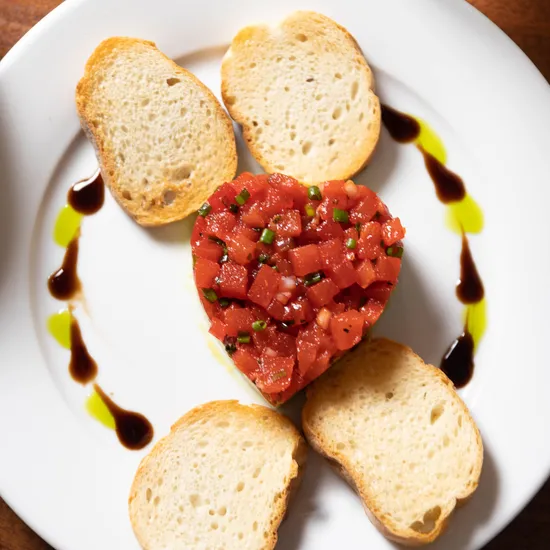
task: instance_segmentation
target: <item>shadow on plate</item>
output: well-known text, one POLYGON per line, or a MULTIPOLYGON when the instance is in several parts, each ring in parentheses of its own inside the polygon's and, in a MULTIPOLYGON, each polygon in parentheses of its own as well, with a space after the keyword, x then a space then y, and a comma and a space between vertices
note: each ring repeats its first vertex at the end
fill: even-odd
POLYGON ((214 46, 209 48, 205 48, 183 55, 173 60, 182 67, 194 73, 197 66, 209 63, 219 63, 219 61, 224 55, 231 44, 222 44, 224 45, 214 46))
POLYGON ((383 190, 385 185, 392 180, 392 174, 396 166, 399 145, 393 141, 386 130, 382 128, 379 142, 368 166, 352 179, 357 183, 368 187, 377 193, 383 194, 383 190))
MULTIPOLYGON (((308 449, 307 465, 301 485, 289 505, 288 515, 282 523, 278 533, 278 542, 277 547, 286 550, 298 550, 302 548, 305 537, 305 529, 308 523, 313 520, 322 522, 327 520, 326 513, 320 505, 322 501, 320 496, 326 483, 330 481, 328 477, 336 477, 325 460, 311 449, 308 449)), ((355 497, 352 490, 349 486, 350 498, 355 497)), ((357 497, 357 506, 362 506, 357 497)), ((365 516, 365 521, 369 520, 365 516)))
POLYGON ((13 168, 11 164, 12 155, 10 150, 11 144, 10 140, 5 138, 2 126, 0 126, 0 163, 2 180, 0 184, 1 199, 0 200, 0 290, 1 292, 8 283, 7 279, 9 272, 9 267, 11 258, 16 240, 13 234, 14 228, 16 227, 15 218, 17 210, 14 203, 16 199, 13 189, 7 184, 16 180, 13 168))
POLYGON ((429 279, 422 276, 412 252, 408 254, 406 247, 398 284, 392 295, 385 312, 373 330, 373 335, 387 337, 409 346, 426 361, 437 366, 449 343, 449 336, 445 328, 445 312, 435 300, 429 288, 429 279))
POLYGON ((192 214, 185 219, 165 225, 156 227, 144 227, 142 228, 147 235, 157 241, 172 245, 180 245, 191 242, 190 241, 193 228, 197 215, 198 214, 192 214))

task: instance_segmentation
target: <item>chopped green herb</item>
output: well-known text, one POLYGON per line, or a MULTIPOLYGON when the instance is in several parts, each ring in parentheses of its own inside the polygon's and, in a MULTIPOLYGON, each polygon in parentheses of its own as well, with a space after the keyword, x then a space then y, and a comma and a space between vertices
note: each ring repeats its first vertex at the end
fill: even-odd
POLYGON ((207 237, 209 240, 223 247, 226 247, 226 245, 224 241, 215 236, 211 235, 207 237))
POLYGON ((359 235, 360 233, 361 227, 361 223, 359 222, 358 221, 355 225, 355 228, 358 233, 359 235))
POLYGON ((248 200, 250 198, 250 194, 246 188, 243 188, 241 192, 235 197, 236 202, 241 206, 245 204, 248 200))
POLYGON ((344 223, 348 223, 349 221, 349 216, 347 211, 338 208, 334 208, 333 213, 333 220, 337 222, 344 223))
POLYGON ((226 298, 220 298, 218 302, 221 308, 225 309, 226 308, 231 304, 230 300, 226 298))
POLYGON ((263 254, 263 253, 259 255, 258 260, 259 263, 262 264, 266 263, 269 259, 270 258, 267 254, 263 254))
POLYGON ((310 200, 318 200, 318 201, 322 200, 322 195, 320 190, 318 186, 310 186, 308 190, 308 196, 310 200))
POLYGON ((316 272, 306 275, 304 278, 304 285, 307 286, 311 286, 319 282, 323 279, 323 273, 321 272, 316 272))
POLYGON ((260 332, 266 329, 267 328, 267 324, 266 321, 262 320, 257 320, 252 323, 252 327, 254 331, 259 332, 260 332))
POLYGON ((237 341, 242 344, 246 344, 250 343, 251 338, 249 333, 247 332, 239 332, 238 334, 237 341))
POLYGON ((346 242, 346 247, 349 249, 355 249, 357 245, 357 241, 355 239, 351 238, 348 238, 346 242))
POLYGON ((265 228, 262 233, 260 237, 260 242, 264 243, 269 245, 272 244, 275 237, 275 232, 267 228, 265 228))
POLYGON ((207 202, 206 202, 199 208, 198 213, 201 217, 205 217, 210 213, 212 209, 211 205, 207 202))
POLYGON ((218 298, 218 297, 216 293, 213 289, 203 288, 202 291, 204 296, 209 302, 214 303, 218 298))
POLYGON ((277 215, 275 216, 274 216, 272 220, 274 224, 276 224, 280 222, 282 218, 282 216, 281 215, 277 215))
POLYGON ((272 265, 274 266, 271 266, 274 271, 279 272, 279 270, 277 266, 276 265, 272 265))
POLYGON ((287 374, 285 370, 284 369, 272 375, 272 381, 275 381, 285 377, 287 374))
POLYGON ((230 204, 229 207, 230 212, 234 214, 237 214, 239 210, 238 206, 235 204, 230 204))
POLYGON ((314 217, 316 212, 315 208, 311 205, 310 204, 306 204, 305 208, 305 212, 308 217, 314 217))
POLYGON ((388 247, 386 251, 387 255, 393 257, 402 258, 404 250, 402 247, 388 247))

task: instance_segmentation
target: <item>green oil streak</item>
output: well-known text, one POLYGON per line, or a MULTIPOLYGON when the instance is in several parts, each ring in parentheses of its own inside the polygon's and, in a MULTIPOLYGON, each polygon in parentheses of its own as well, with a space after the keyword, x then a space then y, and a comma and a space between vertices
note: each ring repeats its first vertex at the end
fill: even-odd
POLYGON ((463 200, 448 205, 446 220, 448 228, 457 234, 461 235, 463 231, 470 234, 480 233, 483 229, 484 225, 484 216, 481 207, 468 193, 463 200))
POLYGON ((486 300, 484 299, 480 301, 480 302, 466 306, 463 313, 465 325, 468 331, 472 336, 475 348, 477 348, 485 333, 487 325, 487 313, 486 300))
POLYGON ((63 348, 70 349, 71 345, 70 327, 72 315, 69 309, 64 309, 50 316, 47 321, 47 327, 49 332, 53 337, 63 348))
POLYGON ((415 141, 415 144, 423 149, 437 159, 440 163, 445 164, 447 159, 446 151, 442 141, 435 131, 430 127, 428 123, 421 119, 415 117, 420 126, 420 132, 418 137, 415 141))
POLYGON ((60 247, 66 247, 76 235, 79 229, 83 215, 77 212, 69 205, 65 205, 60 211, 55 223, 53 235, 54 240, 60 247))
POLYGON ((86 411, 96 420, 106 427, 115 430, 116 428, 115 420, 107 407, 97 392, 93 391, 86 401, 85 406, 86 411))

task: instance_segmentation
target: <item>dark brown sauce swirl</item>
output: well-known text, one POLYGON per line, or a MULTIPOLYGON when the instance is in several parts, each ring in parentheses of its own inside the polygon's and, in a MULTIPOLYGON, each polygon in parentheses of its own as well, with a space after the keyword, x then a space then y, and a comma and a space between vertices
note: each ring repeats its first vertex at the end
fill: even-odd
POLYGON ((69 191, 67 197, 68 204, 76 211, 85 215, 90 215, 99 211, 104 203, 104 183, 100 172, 98 170, 92 177, 78 182, 73 185, 69 191))
POLYGON ((89 353, 83 340, 80 328, 77 319, 71 315, 70 337, 71 345, 71 356, 69 366, 69 371, 73 379, 77 382, 84 384, 88 383, 95 379, 98 371, 96 362, 89 353))
POLYGON ((77 266, 79 247, 79 235, 77 234, 67 247, 61 267, 48 277, 48 287, 50 292, 53 297, 59 300, 68 300, 74 297, 80 291, 81 287, 80 281, 77 274, 77 266))
POLYGON ((424 158, 424 162, 429 175, 434 184, 436 193, 438 198, 442 203, 446 204, 462 200, 466 195, 466 190, 462 179, 456 174, 448 169, 432 155, 419 146, 419 148, 424 158))
MULTIPOLYGON (((465 386, 473 376, 475 342, 465 323, 464 332, 453 341, 441 361, 440 367, 457 388, 465 386)), ((462 179, 420 146, 417 147, 423 156, 426 169, 434 185, 438 199, 445 204, 456 202, 464 199, 467 193, 462 179)), ((460 262, 461 268, 459 281, 456 288, 456 293, 459 300, 466 305, 478 303, 484 298, 484 287, 471 253, 466 236, 463 232, 460 262)), ((418 138, 421 130, 419 122, 409 115, 396 110, 386 105, 382 105, 382 122, 394 140, 400 143, 410 143, 418 138)))
POLYGON ((471 253, 468 240, 463 232, 462 241, 462 247, 460 259, 460 278, 456 288, 456 293, 459 300, 465 304, 474 304, 480 302, 484 297, 484 287, 480 276, 471 253))
POLYGON ((454 384, 457 389, 463 387, 472 379, 474 368, 474 341, 472 336, 465 327, 463 333, 451 344, 441 361, 440 368, 454 384))
POLYGON ((113 417, 115 422, 117 437, 122 445, 131 450, 138 450, 143 448, 151 442, 154 434, 153 427, 146 417, 139 413, 128 411, 116 405, 112 399, 95 383, 94 388, 106 406, 113 417))
POLYGON ((398 111, 384 104, 381 107, 382 122, 394 140, 400 143, 407 143, 412 142, 417 139, 420 133, 420 125, 416 119, 404 113, 398 111))

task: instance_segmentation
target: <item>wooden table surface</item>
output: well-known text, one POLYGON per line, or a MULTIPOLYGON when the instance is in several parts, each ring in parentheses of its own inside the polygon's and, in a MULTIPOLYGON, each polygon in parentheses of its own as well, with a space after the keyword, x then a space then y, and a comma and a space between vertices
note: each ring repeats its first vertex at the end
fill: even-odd
MULTIPOLYGON (((525 52, 550 82, 550 0, 470 0, 470 2, 504 30, 525 52)), ((484 550, 548 550, 550 546, 550 481, 543 488, 531 503, 509 527, 487 546, 484 550)), ((60 3, 60 0, 0 0, 0 57, 2 57, 25 32, 45 15, 60 3)), ((0 498, 0 550, 51 550, 51 547, 30 530, 9 508, 0 498)))

